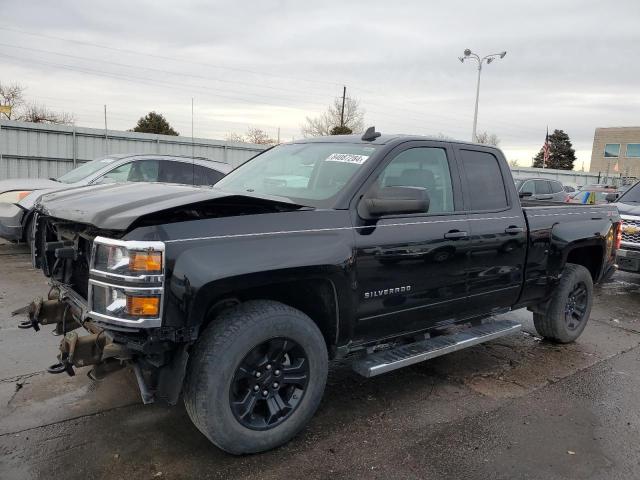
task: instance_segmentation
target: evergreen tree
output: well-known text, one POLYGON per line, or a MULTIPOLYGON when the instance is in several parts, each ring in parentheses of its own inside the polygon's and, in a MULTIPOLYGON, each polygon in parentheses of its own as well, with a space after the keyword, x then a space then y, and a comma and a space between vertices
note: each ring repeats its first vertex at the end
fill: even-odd
MULTIPOLYGON (((568 135, 562 130, 556 129, 549 137, 549 159, 544 168, 568 170, 572 170, 576 159, 575 153, 568 135)), ((533 160, 533 167, 542 168, 544 153, 542 147, 533 160)))
POLYGON ((346 126, 336 126, 331 129, 330 134, 333 135, 348 135, 353 133, 352 129, 346 126))
POLYGON ((180 134, 173 129, 163 115, 152 111, 145 116, 140 118, 132 131, 136 132, 149 133, 178 136, 180 134))

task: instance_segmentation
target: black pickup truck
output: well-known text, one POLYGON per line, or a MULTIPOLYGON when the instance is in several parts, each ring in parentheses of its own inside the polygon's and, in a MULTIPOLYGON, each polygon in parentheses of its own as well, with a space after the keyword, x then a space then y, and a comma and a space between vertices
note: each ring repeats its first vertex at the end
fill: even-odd
POLYGON ((74 368, 91 365, 90 377, 98 379, 126 365, 134 370, 144 402, 164 401, 174 405, 182 395, 193 423, 218 447, 235 454, 264 451, 287 442, 310 421, 322 398, 330 359, 351 357, 354 370, 369 377, 517 331, 518 322, 496 319, 494 315, 525 307, 533 311, 536 329, 547 339, 562 343, 574 341, 586 327, 592 303, 593 285, 612 269, 620 239, 620 219, 616 207, 521 203, 503 153, 494 147, 420 137, 380 135, 371 128, 362 136, 323 137, 280 145, 261 153, 210 188, 155 184, 104 185, 45 195, 36 209, 32 248, 33 262, 52 281, 48 298, 32 302, 24 328, 50 324, 63 336, 57 362, 49 371, 74 374, 74 368))

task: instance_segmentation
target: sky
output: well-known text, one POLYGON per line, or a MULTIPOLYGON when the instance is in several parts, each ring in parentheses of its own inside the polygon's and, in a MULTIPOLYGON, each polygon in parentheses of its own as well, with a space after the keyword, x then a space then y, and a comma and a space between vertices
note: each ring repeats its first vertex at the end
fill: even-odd
POLYGON ((358 99, 365 113, 365 123, 385 133, 443 135, 467 141, 471 138, 477 74, 476 64, 457 60, 466 47, 482 56, 507 50, 505 58, 483 66, 479 101, 478 130, 497 134, 507 158, 527 167, 544 141, 546 130, 563 129, 569 134, 578 157, 575 170, 588 169, 595 127, 640 125, 640 64, 637 50, 640 43, 640 2, 636 0, 609 2, 577 0, 551 1, 373 1, 180 1, 41 1, 15 2, 0 0, 0 82, 23 84, 27 98, 54 110, 74 113, 77 126, 103 128, 105 104, 109 129, 130 130, 139 118, 152 110, 162 113, 180 134, 191 135, 191 98, 194 102, 194 136, 222 139, 230 132, 242 134, 250 127, 262 128, 275 138, 279 128, 282 141, 300 138, 304 118, 320 115, 347 86, 347 96, 358 99))

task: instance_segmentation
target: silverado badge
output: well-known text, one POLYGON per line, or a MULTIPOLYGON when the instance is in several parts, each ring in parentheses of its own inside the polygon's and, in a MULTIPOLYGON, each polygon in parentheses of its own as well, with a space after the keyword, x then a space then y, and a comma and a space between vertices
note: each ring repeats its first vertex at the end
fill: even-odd
POLYGON ((396 287, 391 288, 379 289, 371 291, 364 292, 364 298, 369 299, 386 296, 394 294, 410 292, 412 287, 409 284, 408 286, 396 287))

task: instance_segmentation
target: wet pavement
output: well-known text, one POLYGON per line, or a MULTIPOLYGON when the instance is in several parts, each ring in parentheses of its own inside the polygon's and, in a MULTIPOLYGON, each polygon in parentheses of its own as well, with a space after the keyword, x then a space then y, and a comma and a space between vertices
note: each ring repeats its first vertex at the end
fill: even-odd
POLYGON ((62 478, 66 479, 180 479, 201 478, 280 479, 368 478, 393 479, 448 478, 521 478, 544 479, 567 478, 640 478, 640 371, 640 276, 618 273, 612 282, 598 288, 591 320, 578 342, 562 347, 539 339, 526 310, 505 316, 524 322, 524 332, 370 379, 360 377, 343 364, 333 364, 323 403, 310 425, 288 445, 264 454, 233 458, 212 446, 191 423, 182 405, 173 408, 141 405, 133 373, 124 370, 99 383, 91 382, 81 369, 75 377, 46 375, 45 367, 54 362, 58 339, 45 327, 39 332, 19 330, 9 312, 48 292, 41 273, 31 269, 27 252, 19 247, 0 244, 0 479, 62 478))

